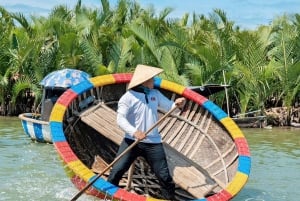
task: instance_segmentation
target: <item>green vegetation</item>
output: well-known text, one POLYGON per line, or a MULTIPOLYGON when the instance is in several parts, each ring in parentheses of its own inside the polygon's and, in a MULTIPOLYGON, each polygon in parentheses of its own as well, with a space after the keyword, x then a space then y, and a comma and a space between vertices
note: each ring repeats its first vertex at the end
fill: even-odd
MULTIPOLYGON (((222 84, 226 78, 226 84, 233 86, 228 90, 231 106, 239 109, 241 113, 260 109, 264 111, 267 107, 282 106, 291 107, 299 100, 300 82, 300 15, 284 16, 274 19, 270 25, 261 26, 254 30, 242 30, 232 22, 228 20, 225 13, 220 9, 213 10, 209 17, 195 14, 186 14, 180 19, 174 19, 167 17, 173 9, 167 8, 157 14, 153 7, 143 8, 137 3, 127 0, 120 0, 116 8, 111 8, 108 0, 101 0, 102 9, 84 7, 79 0, 74 8, 70 9, 62 5, 54 7, 48 17, 33 16, 27 18, 21 13, 10 13, 0 6, 0 102, 3 109, 9 101, 15 109, 14 115, 23 111, 19 107, 26 93, 33 92, 35 96, 35 106, 39 103, 41 95, 41 88, 39 84, 43 77, 52 71, 67 67, 82 70, 93 76, 111 73, 124 72, 131 72, 138 63, 161 67, 165 70, 163 78, 185 85, 202 85, 211 83, 222 84)), ((225 101, 224 92, 213 96, 218 105, 224 105, 225 101)))

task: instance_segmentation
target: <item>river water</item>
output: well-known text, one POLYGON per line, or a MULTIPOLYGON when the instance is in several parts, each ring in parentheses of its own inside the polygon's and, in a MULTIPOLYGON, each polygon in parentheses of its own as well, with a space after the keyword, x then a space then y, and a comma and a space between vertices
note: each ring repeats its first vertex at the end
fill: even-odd
MULTIPOLYGON (((63 167, 52 144, 34 143, 27 137, 23 130, 19 118, 12 118, 0 117, 0 201, 13 201, 17 200, 32 201, 58 201, 69 200, 78 192, 65 174, 63 167)), ((242 129, 248 141, 250 147, 252 164, 249 180, 245 186, 232 201, 300 201, 300 128, 274 128, 272 129, 242 129)), ((78 200, 92 201, 97 199, 83 194, 78 200)))

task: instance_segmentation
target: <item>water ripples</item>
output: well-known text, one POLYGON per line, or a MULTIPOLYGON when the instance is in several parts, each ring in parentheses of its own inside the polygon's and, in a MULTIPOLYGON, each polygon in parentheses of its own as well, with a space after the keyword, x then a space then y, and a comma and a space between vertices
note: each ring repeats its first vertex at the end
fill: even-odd
MULTIPOLYGON (((60 201, 69 200, 79 192, 71 182, 64 170, 64 168, 52 144, 36 143, 31 141, 26 135, 21 127, 21 123, 18 118, 8 118, 0 119, 0 181, 0 201, 13 201, 17 200, 26 201, 60 201)), ((296 130, 288 129, 279 129, 273 128, 272 130, 260 129, 247 129, 243 130, 247 139, 250 148, 252 165, 249 179, 246 185, 232 201, 298 201, 300 194, 298 188, 300 185, 300 176, 299 172, 300 168, 300 137, 299 133, 300 129, 296 130)), ((98 199, 87 195, 83 195, 77 200, 82 201, 93 201, 98 199)))

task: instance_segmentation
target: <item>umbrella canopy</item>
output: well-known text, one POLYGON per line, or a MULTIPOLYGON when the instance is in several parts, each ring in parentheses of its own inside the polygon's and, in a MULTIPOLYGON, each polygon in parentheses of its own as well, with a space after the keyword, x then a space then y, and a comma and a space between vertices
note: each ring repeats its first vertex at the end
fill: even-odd
POLYGON ((48 88, 49 87, 55 88, 56 87, 65 88, 69 88, 81 82, 89 79, 90 77, 90 75, 85 72, 78 70, 74 69, 70 69, 66 68, 61 70, 55 71, 47 75, 40 83, 43 86, 48 88))

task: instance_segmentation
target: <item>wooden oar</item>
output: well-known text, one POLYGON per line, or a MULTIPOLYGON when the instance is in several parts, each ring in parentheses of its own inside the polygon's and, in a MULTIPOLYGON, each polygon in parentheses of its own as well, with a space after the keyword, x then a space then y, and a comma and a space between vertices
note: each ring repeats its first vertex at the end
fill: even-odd
MULTIPOLYGON (((123 151, 120 155, 115 158, 113 162, 112 162, 100 173, 97 176, 72 198, 71 201, 74 201, 78 199, 89 187, 93 184, 108 170, 122 157, 136 145, 142 140, 137 140, 133 143, 123 151)), ((174 107, 160 118, 150 129, 145 132, 145 135, 149 134, 152 130, 156 127, 168 116, 178 107, 174 107)))

